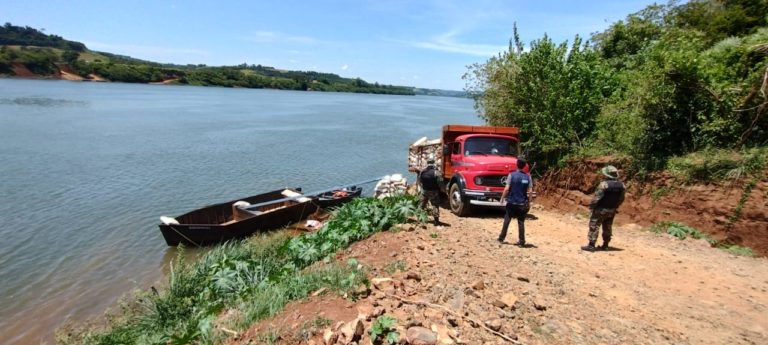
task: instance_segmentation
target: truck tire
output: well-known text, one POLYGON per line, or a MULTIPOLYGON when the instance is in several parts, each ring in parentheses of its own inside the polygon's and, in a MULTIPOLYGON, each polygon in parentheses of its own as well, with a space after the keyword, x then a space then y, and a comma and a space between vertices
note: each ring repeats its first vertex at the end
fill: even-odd
POLYGON ((462 217, 466 216, 470 214, 470 206, 469 202, 462 197, 458 182, 451 185, 448 196, 449 198, 449 203, 451 211, 458 216, 462 217))

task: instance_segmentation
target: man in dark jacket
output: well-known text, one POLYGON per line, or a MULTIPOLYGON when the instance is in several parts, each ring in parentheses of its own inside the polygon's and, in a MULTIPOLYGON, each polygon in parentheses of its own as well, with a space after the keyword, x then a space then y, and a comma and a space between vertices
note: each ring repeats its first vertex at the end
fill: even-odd
POLYGON ((612 224, 616 213, 619 206, 623 203, 625 195, 625 187, 623 183, 618 180, 618 171, 615 167, 608 165, 601 170, 605 178, 598 187, 592 200, 589 205, 590 210, 592 211, 589 223, 588 245, 580 247, 582 250, 592 252, 598 248, 595 246, 599 229, 602 224, 602 233, 603 243, 600 249, 607 250, 612 236, 612 224))
POLYGON ((522 171, 527 163, 521 158, 517 160, 517 170, 508 175, 506 186, 502 194, 501 199, 506 201, 506 212, 501 232, 498 238, 498 243, 503 243, 506 236, 509 224, 512 218, 517 219, 518 227, 518 242, 514 244, 521 247, 525 247, 525 231, 524 224, 525 218, 530 208, 529 203, 528 191, 532 186, 532 180, 530 176, 522 171))
POLYGON ((427 205, 429 202, 431 205, 431 213, 434 219, 434 225, 439 225, 439 214, 440 192, 438 180, 438 175, 435 169, 435 160, 430 158, 427 162, 427 167, 419 173, 419 183, 421 186, 422 192, 420 205, 423 209, 428 210, 427 205))

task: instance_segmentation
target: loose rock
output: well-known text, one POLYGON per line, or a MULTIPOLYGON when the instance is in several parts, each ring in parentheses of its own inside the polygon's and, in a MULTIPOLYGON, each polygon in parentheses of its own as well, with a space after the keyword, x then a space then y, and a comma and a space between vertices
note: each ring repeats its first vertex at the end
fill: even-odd
POLYGON ((338 338, 338 333, 335 332, 330 329, 326 329, 324 332, 323 336, 324 344, 329 345, 335 344, 338 338))
POLYGON ((513 293, 505 293, 501 298, 491 303, 495 306, 502 308, 514 308, 514 306, 518 299, 513 293))
POLYGON ((407 330, 406 334, 406 338, 409 344, 416 345, 433 345, 437 343, 437 335, 429 329, 422 327, 412 327, 407 330))
POLYGON ((364 326, 362 320, 358 318, 345 324, 340 331, 344 338, 347 343, 354 341, 358 341, 361 337, 364 331, 364 326))
POLYGON ((477 290, 484 290, 485 288, 485 284, 483 280, 478 280, 471 284, 472 289, 477 290))
POLYGON ((486 320, 484 323, 486 327, 498 332, 501 329, 502 325, 502 320, 498 318, 494 318, 492 319, 486 320))

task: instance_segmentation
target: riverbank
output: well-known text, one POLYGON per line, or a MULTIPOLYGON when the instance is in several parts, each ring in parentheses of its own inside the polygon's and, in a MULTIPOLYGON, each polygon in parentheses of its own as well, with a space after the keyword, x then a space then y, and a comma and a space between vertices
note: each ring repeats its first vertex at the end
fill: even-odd
POLYGON ((426 214, 417 207, 415 197, 398 196, 380 200, 369 198, 357 199, 342 207, 316 232, 290 237, 284 232, 256 236, 247 241, 231 242, 217 247, 191 264, 186 264, 182 251, 171 270, 167 285, 159 289, 152 287, 147 291, 137 291, 120 305, 120 310, 109 314, 104 322, 82 325, 66 325, 57 333, 57 342, 64 344, 165 343, 219 343, 231 333, 278 312, 290 301, 303 298, 313 291, 324 289, 348 296, 354 296, 365 289, 366 276, 361 265, 351 260, 346 263, 330 262, 330 256, 354 242, 411 219, 426 220, 426 214), (330 264, 317 266, 312 264, 324 261, 330 264))
POLYGON ((502 221, 500 212, 485 212, 477 217, 458 218, 443 210, 441 218, 445 226, 406 226, 403 231, 381 233, 358 243, 335 257, 340 262, 354 258, 368 268, 372 283, 370 295, 356 301, 321 292, 307 300, 289 304, 281 314, 253 326, 247 332, 234 335, 226 343, 324 344, 323 337, 343 337, 359 316, 363 321, 359 344, 369 343, 371 326, 383 314, 396 319, 393 329, 403 338, 410 333, 442 344, 507 344, 516 342, 524 344, 758 344, 768 342, 768 321, 763 316, 768 310, 768 267, 766 259, 736 256, 714 248, 702 240, 681 241, 671 236, 652 233, 635 224, 624 224, 616 227, 612 251, 589 253, 580 250, 586 239, 587 219, 577 214, 562 214, 555 209, 535 206, 526 225, 530 248, 520 248, 509 244, 499 245, 495 240, 502 221))
MULTIPOLYGON (((278 245, 284 238, 257 237, 249 248, 278 256, 290 249, 293 265, 308 268, 288 275, 272 270, 262 272, 267 282, 236 283, 243 275, 243 247, 224 247, 187 269, 175 269, 169 289, 141 294, 124 312, 157 313, 190 297, 187 313, 174 320, 154 316, 138 334, 154 334, 156 340, 176 339, 182 343, 197 342, 204 344, 370 344, 372 330, 403 344, 511 344, 643 344, 649 342, 660 344, 758 344, 768 341, 768 320, 762 317, 768 310, 768 267, 766 259, 734 255, 712 247, 704 240, 680 240, 670 235, 654 233, 634 223, 616 224, 611 250, 591 253, 579 250, 586 237, 587 219, 584 215, 563 213, 557 209, 535 204, 526 223, 528 248, 513 247, 515 230, 503 245, 496 242, 503 212, 491 210, 480 211, 475 217, 461 218, 442 210, 442 225, 405 223, 356 242, 347 248, 331 238, 356 238, 346 232, 333 235, 321 231, 278 245), (224 302, 215 287, 231 289, 240 297, 224 302), (179 284, 187 287, 186 297, 164 298, 180 291, 179 284), (209 280, 188 279, 191 273, 204 271, 209 280), (287 285, 271 278, 274 273, 289 279, 287 285), (215 311, 202 319, 198 313, 207 310, 215 311), (156 334, 158 328, 173 333, 156 334)), ((60 343, 108 343, 121 338, 83 338, 84 333, 59 333, 60 343)), ((336 224, 349 223, 356 212, 346 212, 336 224)), ((366 225, 367 215, 353 222, 366 225)), ((112 323, 111 330, 126 331, 112 323)))

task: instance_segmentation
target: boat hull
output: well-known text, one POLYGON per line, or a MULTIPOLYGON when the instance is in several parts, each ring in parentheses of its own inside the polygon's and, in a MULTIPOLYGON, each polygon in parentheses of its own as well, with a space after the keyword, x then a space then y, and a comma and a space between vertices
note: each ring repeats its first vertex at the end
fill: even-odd
POLYGON ((317 203, 322 209, 337 207, 341 206, 341 205, 350 201, 355 198, 360 197, 362 192, 362 187, 352 186, 353 187, 344 188, 339 191, 344 191, 346 195, 338 197, 333 194, 338 191, 333 191, 325 193, 319 195, 317 199, 317 203))
POLYGON ((238 201, 245 201, 251 204, 267 203, 272 200, 284 199, 283 189, 262 194, 208 206, 174 218, 181 224, 160 224, 159 228, 168 246, 175 246, 182 244, 200 246, 209 245, 246 237, 255 233, 280 228, 305 219, 319 209, 317 203, 311 201, 303 202, 293 201, 277 204, 273 207, 252 213, 244 211, 231 205, 238 201))

